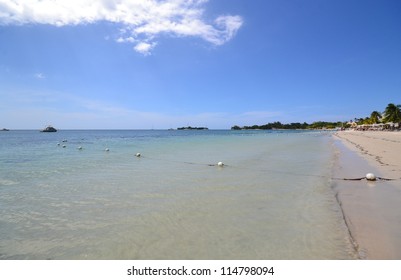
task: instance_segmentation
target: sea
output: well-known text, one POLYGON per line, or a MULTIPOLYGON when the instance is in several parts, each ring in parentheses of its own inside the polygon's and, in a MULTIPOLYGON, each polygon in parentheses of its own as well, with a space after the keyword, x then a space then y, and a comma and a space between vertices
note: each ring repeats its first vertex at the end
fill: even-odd
POLYGON ((44 133, 34 130, 12 130, 0 132, 0 259, 34 260, 39 259, 86 260, 123 260, 127 259, 154 260, 252 260, 356 259, 357 255, 333 188, 333 170, 336 164, 335 146, 330 132, 269 130, 60 130, 54 133, 44 133))

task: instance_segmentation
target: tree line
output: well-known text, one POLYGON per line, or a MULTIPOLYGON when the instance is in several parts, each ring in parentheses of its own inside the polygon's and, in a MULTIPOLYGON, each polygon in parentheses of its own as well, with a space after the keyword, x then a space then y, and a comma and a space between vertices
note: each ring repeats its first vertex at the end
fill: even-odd
MULTIPOLYGON (((258 129, 262 130, 279 129, 332 129, 340 127, 345 128, 350 127, 350 122, 344 122, 340 121, 336 122, 331 122, 319 121, 309 124, 305 122, 303 123, 294 123, 284 124, 278 121, 277 122, 269 123, 263 125, 259 125, 245 126, 241 127, 237 125, 235 125, 230 129, 234 130, 239 130, 258 129)), ((401 123, 401 105, 397 105, 390 103, 385 109, 383 113, 377 111, 373 111, 369 117, 363 118, 356 118, 354 119, 357 124, 366 124, 389 123, 389 122, 396 123, 401 123)))
POLYGON ((377 111, 373 111, 370 115, 369 117, 361 118, 355 118, 354 120, 358 125, 367 124, 391 123, 401 123, 401 105, 396 105, 392 103, 388 104, 383 113, 381 113, 377 111))
POLYGON ((324 121, 315 122, 311 124, 305 123, 307 122, 301 123, 294 123, 284 124, 278 121, 277 122, 269 123, 262 125, 258 125, 246 126, 240 127, 236 125, 230 128, 233 130, 241 130, 258 129, 262 130, 281 129, 333 129, 337 127, 341 127, 345 125, 345 123, 341 122, 322 122, 324 121))

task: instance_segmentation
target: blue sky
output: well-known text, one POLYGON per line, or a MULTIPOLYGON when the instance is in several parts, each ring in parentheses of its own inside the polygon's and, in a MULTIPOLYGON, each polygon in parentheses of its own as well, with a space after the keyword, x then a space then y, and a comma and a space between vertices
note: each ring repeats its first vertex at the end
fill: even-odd
POLYGON ((114 1, 70 0, 40 0, 22 1, 0 0, 0 128, 23 129, 38 129, 50 123, 59 129, 112 128, 119 129, 174 128, 187 125, 214 128, 229 128, 234 125, 251 125, 279 121, 283 122, 344 121, 358 117, 367 117, 373 110, 383 111, 388 103, 401 104, 401 0, 163 0, 118 0, 114 1))

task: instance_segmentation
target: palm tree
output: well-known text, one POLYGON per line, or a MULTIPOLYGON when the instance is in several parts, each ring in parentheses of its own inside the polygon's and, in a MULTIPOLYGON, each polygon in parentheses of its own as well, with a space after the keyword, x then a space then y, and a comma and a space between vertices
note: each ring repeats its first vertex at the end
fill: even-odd
POLYGON ((379 123, 381 118, 382 118, 382 115, 377 111, 373 111, 370 116, 370 123, 375 124, 379 123))
POLYGON ((383 121, 386 123, 389 122, 397 123, 401 122, 401 105, 396 105, 392 103, 390 103, 386 108, 384 114, 383 113, 384 117, 383 121))
POLYGON ((364 118, 354 118, 355 123, 359 124, 357 125, 363 124, 364 120, 364 118))

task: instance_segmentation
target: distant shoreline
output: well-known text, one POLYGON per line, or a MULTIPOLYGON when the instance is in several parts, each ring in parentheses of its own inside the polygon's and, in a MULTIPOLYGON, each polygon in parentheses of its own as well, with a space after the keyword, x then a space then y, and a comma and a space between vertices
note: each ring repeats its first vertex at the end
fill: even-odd
POLYGON ((194 127, 189 126, 185 127, 180 127, 176 129, 178 130, 208 130, 208 128, 206 127, 194 127))
POLYGON ((267 130, 282 129, 295 130, 293 129, 301 130, 305 130, 326 129, 340 129, 347 126, 346 123, 340 122, 322 122, 324 121, 315 122, 311 124, 305 123, 307 122, 301 123, 298 122, 294 123, 284 124, 278 121, 277 122, 269 123, 262 125, 243 126, 241 127, 237 125, 231 127, 232 130, 267 130))

